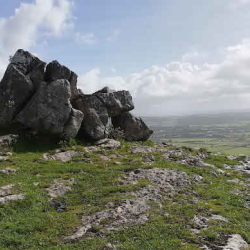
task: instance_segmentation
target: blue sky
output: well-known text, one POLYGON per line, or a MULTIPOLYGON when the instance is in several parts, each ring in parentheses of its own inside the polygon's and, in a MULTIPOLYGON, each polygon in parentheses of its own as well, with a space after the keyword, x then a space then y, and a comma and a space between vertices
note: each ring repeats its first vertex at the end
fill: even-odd
POLYGON ((1 5, 0 14, 0 76, 2 76, 7 65, 8 56, 12 54, 19 48, 26 49, 39 56, 42 60, 49 62, 55 59, 76 72, 79 76, 78 86, 86 93, 90 93, 106 85, 116 89, 128 89, 133 94, 137 108, 135 112, 142 115, 164 115, 202 113, 220 111, 231 109, 250 109, 250 80, 250 34, 250 1, 246 0, 143 0, 46 0, 12 1, 0 0, 1 5))

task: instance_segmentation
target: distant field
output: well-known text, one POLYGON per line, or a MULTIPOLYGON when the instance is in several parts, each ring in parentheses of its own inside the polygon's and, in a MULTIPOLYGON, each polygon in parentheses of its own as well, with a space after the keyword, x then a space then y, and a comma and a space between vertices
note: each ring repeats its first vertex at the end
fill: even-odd
POLYGON ((163 141, 172 143, 181 146, 204 147, 213 152, 219 152, 227 154, 241 154, 250 155, 250 112, 243 113, 231 113, 215 115, 201 115, 181 117, 143 117, 147 123, 154 131, 154 133, 151 139, 157 142, 161 142, 163 141))

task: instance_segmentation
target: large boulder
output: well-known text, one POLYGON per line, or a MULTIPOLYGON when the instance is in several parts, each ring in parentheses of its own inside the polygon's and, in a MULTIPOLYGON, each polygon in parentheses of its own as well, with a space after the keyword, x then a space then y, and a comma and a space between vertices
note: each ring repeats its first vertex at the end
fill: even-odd
POLYGON ((134 105, 132 99, 132 97, 129 91, 116 91, 112 90, 107 87, 106 87, 98 91, 93 94, 95 95, 101 100, 108 110, 109 116, 113 117, 125 112, 127 112, 134 109, 134 105))
POLYGON ((46 133, 60 136, 63 135, 65 125, 69 120, 72 109, 70 102, 70 83, 66 79, 61 79, 49 83, 45 82, 41 83, 39 89, 33 96, 17 117, 16 120, 21 123, 26 127, 30 128, 34 130, 42 133, 46 133))
POLYGON ((84 114, 84 118, 82 123, 81 130, 79 134, 80 137, 86 137, 95 140, 104 139, 102 138, 107 138, 112 131, 113 129, 111 118, 108 113, 107 109, 97 96, 93 95, 85 95, 81 94, 76 98, 74 99, 73 104, 74 108, 79 110, 84 114))
POLYGON ((69 81, 70 83, 71 95, 71 99, 72 99, 76 96, 77 92, 77 78, 78 78, 77 74, 72 71, 65 66, 60 64, 58 61, 53 61, 47 65, 45 75, 45 79, 48 83, 49 82, 55 81, 61 79, 65 79, 69 81))
POLYGON ((9 127, 13 123, 16 116, 21 110, 25 104, 33 94, 35 90, 44 77, 44 71, 45 63, 41 61, 37 58, 32 55, 28 52, 22 50, 18 50, 15 54, 11 60, 10 64, 9 64, 2 80, 0 83, 0 127, 9 127))
POLYGON ((69 119, 66 124, 64 128, 64 137, 67 138, 74 138, 76 137, 81 126, 82 121, 84 116, 82 112, 78 110, 72 108, 71 111, 71 113, 69 119))
POLYGON ((27 77, 31 80, 36 89, 39 85, 44 79, 45 69, 46 63, 42 61, 38 58, 28 52, 21 49, 19 49, 15 54, 11 60, 11 64, 13 65, 19 70, 27 77))
POLYGON ((125 140, 130 141, 144 141, 148 139, 150 139, 149 138, 153 132, 151 129, 150 130, 141 118, 139 118, 135 117, 135 116, 128 112, 115 116, 112 120, 114 128, 119 128, 124 131, 125 140))

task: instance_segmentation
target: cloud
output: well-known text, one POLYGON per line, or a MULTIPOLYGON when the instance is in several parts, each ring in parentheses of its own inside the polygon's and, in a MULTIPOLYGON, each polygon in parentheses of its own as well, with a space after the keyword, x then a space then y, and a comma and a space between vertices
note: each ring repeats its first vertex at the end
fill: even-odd
POLYGON ((106 37, 106 39, 105 40, 109 42, 111 42, 117 40, 117 39, 119 36, 121 32, 121 30, 119 29, 115 29, 117 30, 114 30, 110 36, 106 37))
POLYGON ((126 78, 121 76, 107 77, 101 77, 100 69, 96 68, 79 78, 79 83, 84 92, 91 93, 102 87, 107 85, 115 89, 126 89, 132 92, 138 106, 137 112, 141 113, 162 115, 171 114, 178 114, 200 112, 209 112, 217 110, 245 108, 250 108, 250 44, 250 40, 244 40, 239 44, 224 49, 224 58, 221 62, 214 64, 204 63, 200 65, 181 61, 179 62, 171 62, 162 66, 156 65, 137 73, 132 74, 126 78))
POLYGON ((83 44, 92 45, 97 43, 98 41, 98 40, 94 34, 95 33, 91 33, 83 34, 79 32, 76 32, 75 35, 75 39, 78 44, 83 44))
POLYGON ((238 0, 236 1, 240 4, 246 4, 250 3, 250 0, 238 0))
POLYGON ((15 9, 14 15, 8 18, 0 18, 0 78, 7 64, 9 55, 12 55, 17 49, 22 48, 27 50, 35 46, 38 40, 38 36, 40 35, 39 31, 47 32, 47 34, 55 36, 59 36, 68 28, 73 26, 73 18, 72 14, 73 4, 70 0, 36 0, 32 3, 21 3, 19 8, 15 9))

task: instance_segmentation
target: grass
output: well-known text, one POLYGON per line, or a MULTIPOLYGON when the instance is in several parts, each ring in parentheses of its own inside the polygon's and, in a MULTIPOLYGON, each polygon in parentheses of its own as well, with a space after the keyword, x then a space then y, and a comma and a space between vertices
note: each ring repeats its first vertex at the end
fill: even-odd
MULTIPOLYGON (((205 244, 211 247, 226 240, 226 236, 235 233, 242 235, 246 241, 250 244, 250 215, 249 210, 243 206, 248 197, 243 193, 250 190, 244 190, 241 186, 227 182, 228 177, 213 175, 212 170, 195 167, 189 167, 164 160, 159 152, 154 154, 156 160, 154 166, 146 166, 141 163, 140 155, 131 155, 129 145, 139 145, 122 142, 124 148, 87 155, 95 164, 86 163, 77 159, 69 163, 65 163, 50 161, 39 161, 45 152, 54 151, 58 146, 57 141, 48 141, 44 139, 43 143, 39 140, 27 141, 20 140, 14 149, 14 153, 10 161, 0 162, 0 168, 11 167, 18 170, 18 174, 6 176, 0 173, 0 186, 11 184, 16 184, 18 192, 25 193, 27 197, 25 201, 16 201, 0 206, 0 250, 35 250, 39 249, 44 250, 103 249, 109 243, 115 244, 119 249, 126 250, 177 250, 197 250, 201 246, 205 244), (71 235, 76 227, 81 225, 81 216, 90 215, 105 208, 105 204, 111 201, 117 204, 126 197, 127 193, 148 184, 146 179, 135 185, 120 185, 119 177, 134 169, 150 167, 178 169, 184 171, 189 175, 196 174, 202 175, 203 179, 201 184, 192 186, 181 192, 172 199, 166 198, 161 209, 155 204, 150 212, 150 220, 144 224, 120 230, 116 232, 92 238, 86 238, 74 243, 65 243, 61 240, 66 236, 71 235), (66 202, 68 211, 63 213, 58 213, 54 208, 49 206, 48 199, 48 194, 45 188, 49 186, 55 178, 69 179, 74 177, 75 181, 71 191, 68 191, 64 197, 58 197, 66 202), (218 221, 209 223, 208 228, 195 237, 191 233, 193 223, 192 219, 197 214, 207 216, 214 214, 222 215, 228 219, 227 223, 218 221), (121 165, 114 164, 117 159, 105 163, 100 160, 99 155, 104 153, 108 156, 115 153, 122 155, 121 165), (234 194, 236 189, 241 191, 239 195, 234 194), (198 198, 198 203, 193 202, 194 197, 198 198), (34 186, 34 182, 38 182, 39 186, 34 186)), ((222 168, 222 164, 237 164, 237 161, 229 161, 225 156, 211 156, 208 162, 222 168)), ((240 175, 230 170, 231 179, 236 178, 246 181, 246 177, 240 175)), ((140 145, 153 146, 153 142, 149 141, 140 145)), ((83 145, 78 145, 77 150, 84 150, 83 145)), ((102 221, 103 225, 109 221, 102 221)))
POLYGON ((215 153, 219 152, 228 155, 235 155, 242 154, 249 155, 250 153, 250 144, 247 144, 243 142, 240 142, 236 140, 228 139, 220 140, 216 138, 172 138, 172 143, 177 145, 178 146, 202 147, 205 147, 210 151, 215 153))

